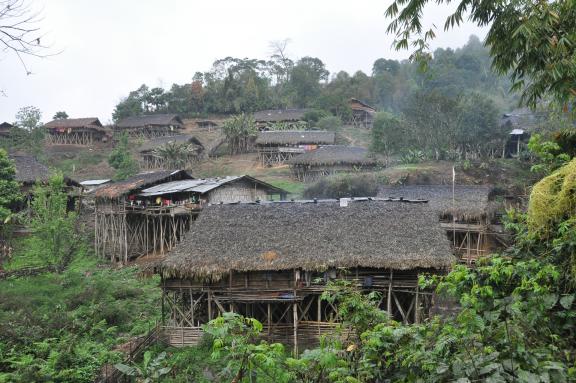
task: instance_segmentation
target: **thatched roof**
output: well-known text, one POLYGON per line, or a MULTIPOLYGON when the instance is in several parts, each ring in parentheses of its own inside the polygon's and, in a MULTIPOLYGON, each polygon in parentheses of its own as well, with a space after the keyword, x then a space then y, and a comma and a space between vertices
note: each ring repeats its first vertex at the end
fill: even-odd
POLYGON ((256 145, 268 145, 272 144, 281 145, 293 145, 316 144, 333 145, 335 142, 335 133, 326 131, 265 131, 263 132, 259 132, 256 141, 256 145))
POLYGON ((3 130, 8 130, 14 127, 13 126, 13 125, 7 122, 3 122, 1 123, 0 124, 0 129, 3 130))
POLYGON ((152 139, 146 142, 139 147, 139 152, 148 152, 161 147, 170 143, 176 143, 183 144, 187 143, 196 145, 204 149, 203 145, 196 137, 187 135, 177 135, 175 136, 161 137, 152 139))
POLYGON ((138 192, 145 188, 153 186, 161 183, 185 179, 192 179, 193 177, 184 170, 161 170, 163 171, 146 172, 135 175, 125 180, 111 183, 99 189, 95 193, 95 197, 101 199, 113 199, 117 198, 138 192))
MULTIPOLYGON (((15 177, 16 181, 20 182, 25 185, 31 185, 37 182, 45 183, 48 181, 51 174, 49 168, 35 159, 33 156, 23 155, 10 155, 9 158, 14 161, 16 172, 15 177)), ((81 185, 76 181, 68 177, 64 177, 65 182, 69 186, 81 187, 81 185)))
POLYGON ((376 165, 377 161, 369 156, 368 150, 364 148, 339 145, 334 145, 330 146, 325 146, 296 156, 285 162, 290 165, 315 165, 319 166, 328 165, 376 165))
POLYGON ((455 215, 457 219, 463 221, 480 219, 489 217, 493 214, 492 207, 489 201, 494 188, 491 186, 473 186, 457 185, 455 189, 453 206, 452 185, 412 185, 408 186, 382 186, 377 196, 384 198, 397 198, 402 197, 412 199, 424 199, 429 201, 430 207, 443 217, 455 215))
POLYGON ((454 262, 449 242, 438 223, 436 215, 426 203, 414 203, 364 199, 349 202, 344 208, 338 200, 284 202, 214 205, 206 207, 182 243, 178 245, 159 266, 160 272, 167 277, 188 277, 217 279, 231 271, 303 269, 321 271, 331 267, 357 267, 390 268, 400 270, 419 268, 447 268, 454 262))
POLYGON ((91 117, 87 118, 74 118, 60 119, 54 120, 49 122, 44 125, 46 129, 50 130, 61 129, 69 129, 73 130, 78 129, 92 129, 100 131, 106 131, 107 129, 102 125, 97 117, 91 117))
POLYGON ((264 110, 256 112, 253 115, 256 122, 271 122, 294 121, 298 121, 303 120, 306 109, 286 109, 282 110, 264 110))
POLYGON ((178 115, 174 114, 153 114, 155 115, 150 115, 134 116, 125 118, 116 123, 115 127, 120 129, 129 128, 140 128, 148 126, 175 126, 180 128, 184 125, 182 119, 178 115))
POLYGON ((16 170, 16 174, 15 178, 16 180, 25 184, 32 184, 36 182, 36 181, 45 182, 49 179, 49 168, 37 161, 33 156, 19 155, 11 155, 10 157, 14 162, 16 170))

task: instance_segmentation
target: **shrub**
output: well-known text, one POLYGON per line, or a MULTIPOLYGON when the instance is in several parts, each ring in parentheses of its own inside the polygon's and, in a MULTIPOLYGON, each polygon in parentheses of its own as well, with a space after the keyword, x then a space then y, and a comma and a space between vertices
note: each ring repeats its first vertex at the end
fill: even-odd
POLYGON ((378 191, 378 181, 375 176, 366 174, 356 175, 347 174, 328 177, 322 179, 306 188, 303 193, 304 198, 333 198, 356 197, 363 197, 376 196, 378 191))
POLYGON ((320 119, 316 125, 316 126, 319 130, 334 131, 338 130, 342 125, 342 121, 339 117, 333 116, 328 116, 320 119))

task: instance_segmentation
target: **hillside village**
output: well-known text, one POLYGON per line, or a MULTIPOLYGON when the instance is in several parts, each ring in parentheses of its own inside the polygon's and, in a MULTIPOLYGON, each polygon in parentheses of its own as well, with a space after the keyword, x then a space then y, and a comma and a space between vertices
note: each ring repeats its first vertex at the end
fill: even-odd
MULTIPOLYGON (((526 50, 542 48, 527 41, 509 48, 489 34, 484 43, 472 35, 464 46, 416 52, 411 60, 376 59, 370 73, 330 73, 318 57, 289 58, 278 41, 267 60, 228 58, 216 60, 209 71, 195 73, 191 82, 164 87, 141 86, 118 101, 110 116, 68 115, 65 106, 48 121, 37 106, 23 106, 14 116, 0 115, 0 383, 9 382, 340 382, 576 382, 576 315, 575 208, 576 136, 574 72, 561 82, 546 79, 537 63, 528 78, 537 85, 524 86, 524 72, 501 56, 514 49, 518 61, 526 50)), ((422 13, 397 0, 387 12, 393 33, 412 33, 422 13)), ((576 8, 550 1, 554 33, 576 30, 572 17, 576 8)), ((0 3, 0 21, 20 3, 0 3)), ((489 26, 497 35, 504 24, 512 25, 518 18, 489 26)), ((573 45, 562 52, 576 64, 573 45)), ((516 26, 513 40, 527 27, 516 26)), ((483 13, 470 18, 482 25, 483 13)))

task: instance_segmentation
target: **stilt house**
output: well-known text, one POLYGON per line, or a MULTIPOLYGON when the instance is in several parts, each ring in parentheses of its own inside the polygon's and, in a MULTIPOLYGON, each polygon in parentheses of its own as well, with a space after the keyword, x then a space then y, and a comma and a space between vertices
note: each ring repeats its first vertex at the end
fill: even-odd
POLYGON ((172 169, 176 167, 187 168, 200 160, 204 153, 204 146, 196 137, 185 135, 177 135, 175 136, 160 137, 152 139, 140 146, 139 150, 140 156, 140 166, 142 170, 165 169, 172 169), (178 164, 173 163, 178 161, 178 164), (171 151, 176 153, 170 153, 171 151))
POLYGON ((304 120, 304 116, 307 110, 305 109, 279 109, 277 110, 263 110, 254 113, 254 119, 259 130, 269 130, 270 127, 275 124, 283 124, 287 126, 287 128, 296 129, 307 125, 304 120))
POLYGON ((410 185, 406 186, 385 186, 380 189, 378 196, 384 198, 426 199, 436 214, 441 226, 445 231, 456 252, 460 257, 461 261, 469 264, 474 263, 478 258, 506 245, 506 239, 499 221, 499 214, 502 210, 502 204, 496 201, 494 188, 490 186, 469 186, 457 185, 454 189, 454 195, 451 185, 410 185))
POLYGON ((175 114, 155 114, 153 115, 147 115, 127 117, 119 121, 114 127, 115 133, 121 133, 126 132, 130 138, 135 138, 150 139, 160 137, 178 135, 184 126, 183 122, 179 116, 175 114))
POLYGON ((186 238, 155 268, 161 276, 163 325, 169 343, 175 346, 197 344, 202 335, 201 326, 227 310, 260 320, 264 327, 263 334, 268 340, 292 345, 297 351, 316 344, 321 335, 332 332, 340 320, 338 308, 320 298, 328 280, 344 279, 367 291, 381 292, 379 306, 404 323, 420 322, 426 315, 431 303, 431 293, 419 289, 418 276, 422 273, 444 273, 455 260, 444 232, 438 224, 436 215, 424 201, 360 199, 355 199, 213 205, 206 208, 186 238))
POLYGON ((91 145, 96 142, 107 141, 111 134, 108 128, 103 127, 98 118, 92 117, 90 118, 75 118, 54 120, 44 125, 47 132, 46 136, 48 144, 71 145, 91 145))
POLYGON ((152 172, 141 173, 122 181, 107 184, 94 192, 95 208, 95 251, 97 255, 108 258, 113 261, 126 262, 131 258, 150 253, 158 252, 162 254, 173 247, 183 236, 188 229, 197 212, 196 204, 178 203, 169 203, 160 198, 159 203, 147 201, 137 198, 138 193, 147 188, 163 183, 194 179, 191 175, 182 170, 173 171, 169 170, 152 172))
POLYGON ((275 196, 277 200, 285 200, 287 195, 287 191, 247 175, 241 176, 230 176, 217 178, 197 179, 164 183, 143 190, 138 196, 142 198, 155 199, 159 197, 166 198, 177 203, 182 201, 186 201, 197 204, 201 207, 210 204, 248 202, 273 200, 275 196))
POLYGON ((126 180, 110 184, 95 191, 96 241, 95 246, 97 255, 124 262, 132 258, 151 253, 163 255, 181 241, 204 206, 210 203, 242 202, 272 199, 275 194, 283 200, 288 192, 249 176, 238 176, 209 179, 194 179, 186 171, 159 171, 139 174, 126 180))
POLYGON ((349 104, 352 112, 351 119, 349 123, 355 127, 360 128, 365 128, 370 129, 373 127, 373 123, 376 112, 374 108, 363 102, 355 98, 351 98, 349 104))
POLYGON ((259 133, 255 142, 262 165, 267 166, 279 165, 296 155, 301 154, 316 149, 322 145, 334 145, 335 141, 335 133, 326 131, 264 131, 259 133))
POLYGON ((352 172, 369 171, 375 169, 378 165, 377 161, 369 156, 368 150, 364 148, 339 145, 324 146, 306 153, 300 154, 286 161, 290 166, 294 178, 300 181, 307 182, 314 181, 324 176, 345 172, 352 172))

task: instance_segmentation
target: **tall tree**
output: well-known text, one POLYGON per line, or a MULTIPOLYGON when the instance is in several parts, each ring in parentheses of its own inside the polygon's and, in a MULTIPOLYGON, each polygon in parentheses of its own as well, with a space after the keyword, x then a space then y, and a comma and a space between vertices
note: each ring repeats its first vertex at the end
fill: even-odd
POLYGON ((18 182, 15 179, 15 167, 13 161, 10 160, 5 150, 0 149, 0 228, 8 220, 12 213, 12 207, 22 199, 18 182))
POLYGON ((119 138, 114 150, 109 154, 108 161, 109 165, 113 167, 116 171, 114 178, 116 180, 123 180, 137 173, 138 171, 138 164, 129 151, 129 145, 128 136, 125 131, 119 138))
POLYGON ((64 111, 59 111, 55 113, 53 117, 54 120, 60 120, 69 118, 68 114, 64 111))
MULTIPOLYGON (((456 10, 446 18, 444 29, 448 30, 461 24, 465 18, 481 26, 490 26, 485 42, 493 59, 493 67, 501 74, 510 74, 513 82, 512 89, 522 91, 522 101, 532 106, 548 94, 565 103, 576 98, 576 73, 575 68, 576 56, 576 2, 562 0, 542 1, 520 0, 481 1, 471 0, 458 0, 456 10)), ((422 23, 423 8, 431 0, 394 0, 386 11, 386 16, 392 19, 387 31, 396 34, 395 49, 407 49, 411 45, 416 47, 411 57, 415 59, 429 59, 429 42, 437 35, 433 29, 425 30, 422 23)), ((451 3, 451 0, 439 0, 435 3, 451 3)))
POLYGON ((299 107, 304 107, 311 104, 312 101, 320 95, 321 87, 321 81, 324 81, 328 79, 329 72, 325 67, 324 63, 318 58, 310 57, 302 57, 296 64, 292 70, 290 78, 290 84, 293 94, 293 103, 299 107))

